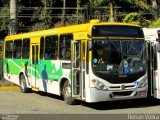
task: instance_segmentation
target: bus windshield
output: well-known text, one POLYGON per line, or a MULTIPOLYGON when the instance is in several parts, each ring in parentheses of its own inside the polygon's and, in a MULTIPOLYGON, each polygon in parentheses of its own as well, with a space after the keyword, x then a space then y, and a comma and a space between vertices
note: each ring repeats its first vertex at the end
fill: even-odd
POLYGON ((146 67, 146 61, 144 51, 145 53, 145 44, 143 40, 101 40, 95 39, 93 40, 92 59, 92 67, 95 72, 107 74, 132 74, 140 72, 145 71, 146 67))

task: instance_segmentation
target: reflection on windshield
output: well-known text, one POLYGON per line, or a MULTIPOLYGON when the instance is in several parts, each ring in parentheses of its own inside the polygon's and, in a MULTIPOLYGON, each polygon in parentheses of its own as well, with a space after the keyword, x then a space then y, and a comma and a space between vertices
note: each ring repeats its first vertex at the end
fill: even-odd
POLYGON ((93 69, 98 72, 106 73, 111 74, 130 74, 142 71, 144 71, 146 66, 145 64, 146 64, 144 50, 144 41, 140 40, 93 40, 93 49, 92 54, 93 52, 93 57, 92 61, 93 69))

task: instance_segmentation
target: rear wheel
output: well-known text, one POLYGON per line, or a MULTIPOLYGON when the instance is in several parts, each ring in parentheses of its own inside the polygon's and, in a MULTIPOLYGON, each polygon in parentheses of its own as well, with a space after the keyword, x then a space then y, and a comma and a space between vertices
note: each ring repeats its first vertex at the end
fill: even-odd
POLYGON ((24 93, 26 93, 30 91, 30 90, 31 89, 27 88, 26 81, 24 74, 23 73, 20 77, 20 83, 21 91, 24 93))
POLYGON ((71 92, 71 87, 68 81, 65 81, 63 88, 63 97, 65 102, 70 105, 76 104, 76 100, 72 97, 71 92))

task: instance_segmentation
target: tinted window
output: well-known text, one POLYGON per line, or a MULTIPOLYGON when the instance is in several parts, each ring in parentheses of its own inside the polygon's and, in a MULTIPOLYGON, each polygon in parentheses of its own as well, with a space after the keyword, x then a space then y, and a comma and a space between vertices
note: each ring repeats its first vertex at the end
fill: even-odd
POLYGON ((14 46, 13 57, 16 58, 20 59, 21 57, 21 55, 22 51, 21 53, 22 47, 22 40, 14 40, 14 46))
POLYGON ((23 40, 23 45, 22 54, 22 58, 25 59, 29 58, 30 46, 30 39, 28 38, 24 39, 23 40))
POLYGON ((5 48, 5 57, 8 58, 12 58, 13 46, 13 41, 6 41, 5 48))
POLYGON ((128 26, 118 26, 108 25, 106 26, 100 25, 98 26, 93 26, 92 31, 92 36, 98 36, 96 37, 101 36, 103 37, 104 36, 121 36, 136 37, 144 37, 142 29, 140 27, 128 26))
POLYGON ((58 47, 58 36, 47 36, 45 39, 45 49, 44 58, 49 60, 53 59, 57 59, 58 47))
POLYGON ((68 34, 66 35, 61 35, 60 38, 60 59, 71 59, 71 40, 73 39, 73 35, 72 34, 68 34))
POLYGON ((142 40, 110 40, 112 41, 104 40, 100 40, 96 39, 98 40, 93 40, 93 44, 92 59, 93 67, 95 71, 98 71, 102 73, 111 75, 112 74, 132 74, 144 71, 145 69, 146 71, 146 66, 147 60, 146 62, 145 46, 145 42, 142 40))

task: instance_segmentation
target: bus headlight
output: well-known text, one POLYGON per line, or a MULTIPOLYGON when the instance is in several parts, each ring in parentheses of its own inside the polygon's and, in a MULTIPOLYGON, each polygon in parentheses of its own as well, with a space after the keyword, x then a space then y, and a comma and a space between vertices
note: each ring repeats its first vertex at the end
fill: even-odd
POLYGON ((137 81, 133 83, 135 84, 137 88, 141 88, 146 86, 147 84, 147 80, 145 78, 140 81, 137 81))
POLYGON ((92 82, 97 89, 102 90, 108 90, 104 83, 103 83, 100 81, 96 80, 92 80, 92 82), (94 82, 93 83, 93 81, 94 81, 94 82))
POLYGON ((140 82, 138 86, 139 88, 144 87, 146 86, 146 82, 140 82))

